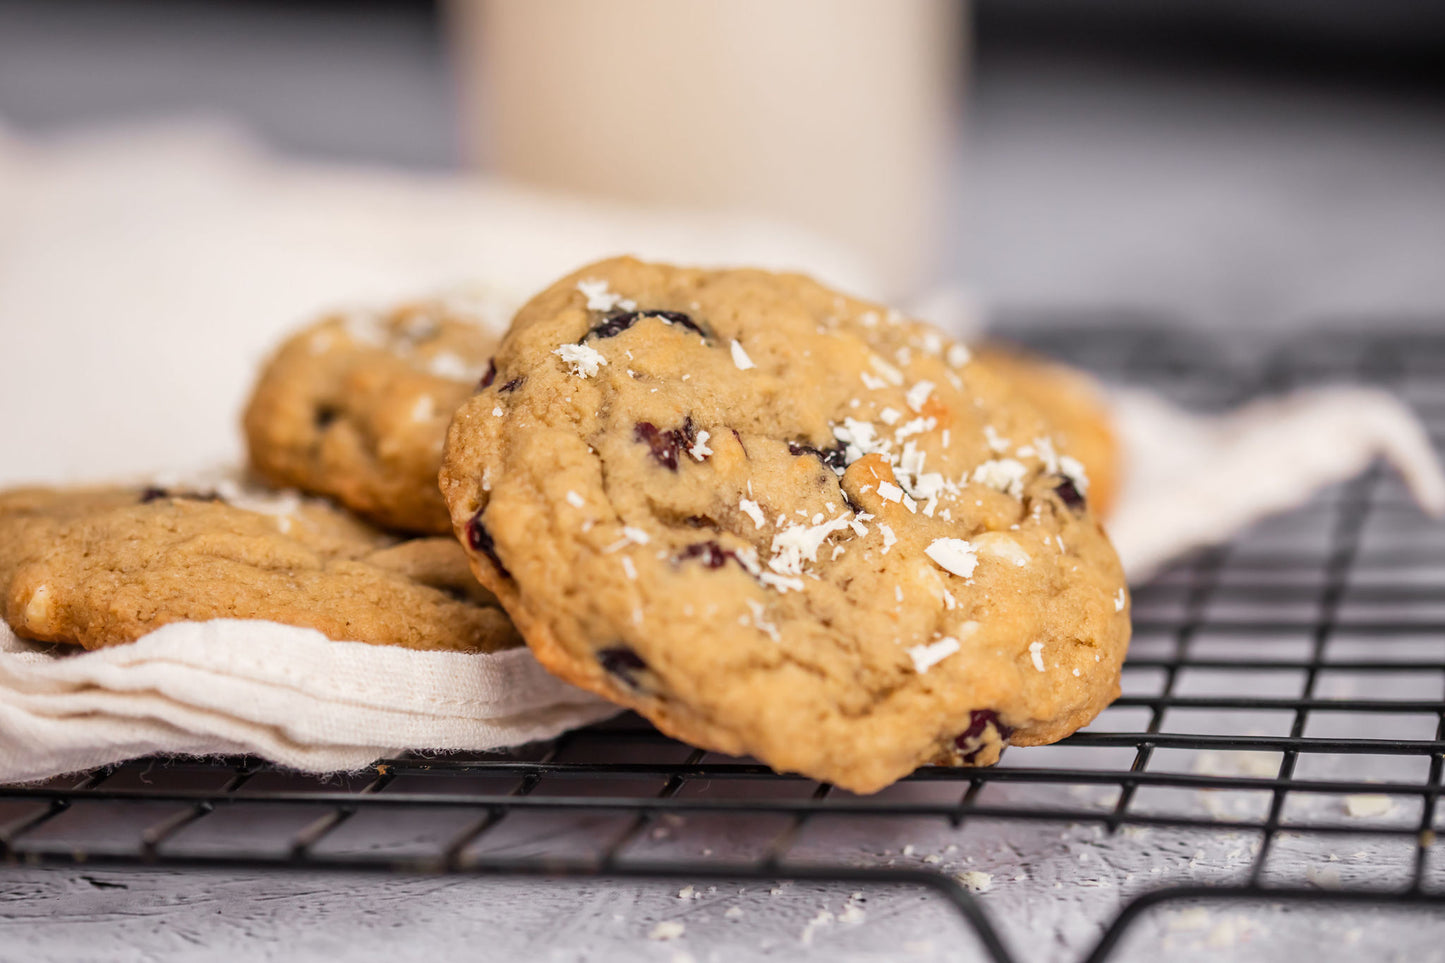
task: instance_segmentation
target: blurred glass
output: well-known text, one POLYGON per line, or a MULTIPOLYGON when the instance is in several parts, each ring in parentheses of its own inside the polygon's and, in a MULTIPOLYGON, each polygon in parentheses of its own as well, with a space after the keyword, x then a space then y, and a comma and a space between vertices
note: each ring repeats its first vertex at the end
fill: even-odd
POLYGON ((469 159, 518 182, 627 201, 742 212, 786 219, 848 244, 866 256, 894 293, 914 290, 935 268, 950 150, 957 143, 966 6, 957 0, 589 0, 452 0, 449 11, 462 88, 469 159))

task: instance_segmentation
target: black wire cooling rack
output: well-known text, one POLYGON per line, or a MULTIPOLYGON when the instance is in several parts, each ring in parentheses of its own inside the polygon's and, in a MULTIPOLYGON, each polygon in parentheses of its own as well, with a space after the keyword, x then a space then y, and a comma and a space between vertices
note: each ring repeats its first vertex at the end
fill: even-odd
MULTIPOLYGON (((324 780, 281 771, 258 760, 144 760, 38 785, 0 788, 0 856, 12 864, 81 863, 128 866, 331 869, 550 876, 679 877, 695 880, 802 880, 923 886, 942 896, 967 921, 986 957, 1013 960, 981 905, 954 877, 920 867, 796 857, 803 830, 838 819, 1090 823, 1109 833, 1144 826, 1161 833, 1236 833, 1256 840, 1240 878, 1218 886, 1170 878, 1128 900, 1085 959, 1105 960, 1141 914, 1168 901, 1337 902, 1437 909, 1445 905, 1433 872, 1445 731, 1445 527, 1421 517, 1400 481, 1378 466, 1290 514, 1177 564, 1134 595, 1135 639, 1125 670, 1125 695, 1093 725, 1053 748, 1012 750, 991 770, 924 768, 893 790, 866 798, 675 743, 632 715, 510 753, 380 759, 368 773, 324 780), (1280 847, 1345 838, 1392 842, 1375 853, 1387 885, 1326 887, 1278 878, 1267 869, 1280 847), (750 828, 755 845, 661 859, 646 845, 678 817, 731 819, 750 828), (991 788, 1025 785, 1037 805, 991 799, 991 788), (551 830, 520 829, 550 819, 551 830)), ((1122 383, 1156 389, 1194 408, 1217 409, 1307 383, 1349 381, 1386 386, 1416 406, 1436 442, 1445 428, 1445 335, 1320 333, 1262 351, 1257 343, 1222 346, 1153 327, 1023 328, 1017 339, 1122 383)))

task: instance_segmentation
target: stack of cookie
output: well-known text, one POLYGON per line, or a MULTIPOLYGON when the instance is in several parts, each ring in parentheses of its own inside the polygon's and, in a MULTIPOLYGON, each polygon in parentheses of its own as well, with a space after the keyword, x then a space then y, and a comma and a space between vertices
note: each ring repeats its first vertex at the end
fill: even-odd
POLYGON ((287 341, 264 370, 244 419, 253 470, 268 483, 317 495, 161 490, 22 491, 0 496, 0 567, 6 619, 23 636, 95 646, 129 641, 170 620, 255 617, 317 628, 333 639, 484 652, 524 642, 552 673, 642 714, 679 739, 869 793, 926 764, 992 764, 1006 744, 1051 743, 1089 722, 1116 694, 1129 628, 1123 572, 1090 506, 1108 503, 1114 484, 1112 439, 1089 386, 1068 373, 990 350, 976 356, 927 326, 795 276, 755 271, 699 271, 618 259, 589 266, 534 297, 499 342, 441 302, 416 303, 384 315, 332 317, 287 341))
POLYGON ((248 413, 254 463, 266 480, 327 495, 324 479, 334 479, 339 503, 223 478, 201 485, 145 485, 63 490, 23 489, 0 494, 0 576, 4 618, 19 636, 94 648, 130 642, 168 623, 222 618, 261 619, 316 629, 330 638, 429 650, 490 652, 522 643, 492 594, 471 577, 463 551, 446 533, 446 516, 437 503, 435 473, 447 417, 476 384, 469 366, 489 356, 496 339, 442 302, 422 302, 377 318, 355 315, 327 319, 289 342, 265 370, 248 413), (412 388, 429 393, 438 407, 423 414, 412 406, 391 416, 382 409, 412 388), (291 458, 302 449, 317 460, 315 479, 289 476, 291 458), (321 446, 317 435, 333 417, 332 443, 321 446), (432 498, 411 497, 429 481, 432 498), (406 473, 424 465, 420 481, 406 473))

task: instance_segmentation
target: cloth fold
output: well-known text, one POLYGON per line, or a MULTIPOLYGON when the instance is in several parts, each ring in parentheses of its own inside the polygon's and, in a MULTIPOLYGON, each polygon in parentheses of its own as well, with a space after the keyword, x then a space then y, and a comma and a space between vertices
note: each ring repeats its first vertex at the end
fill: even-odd
POLYGON ((1334 387, 1300 391, 1283 397, 1261 400, 1220 416, 1190 414, 1154 395, 1123 389, 1112 394, 1112 414, 1124 448, 1123 486, 1118 507, 1106 526, 1132 583, 1141 582, 1165 563, 1191 549, 1223 542, 1261 518, 1302 504, 1318 489, 1353 477, 1381 457, 1399 471, 1421 509, 1435 516, 1445 513, 1445 480, 1427 433, 1408 406, 1386 392, 1354 387, 1334 387))
POLYGON ((408 748, 475 749, 516 746, 614 715, 618 708, 550 676, 524 649, 488 654, 424 652, 330 640, 317 631, 261 621, 217 620, 167 625, 128 645, 86 652, 22 641, 0 624, 0 782, 32 780, 155 753, 206 755, 254 754, 289 767, 320 772, 357 769, 382 756, 408 748))

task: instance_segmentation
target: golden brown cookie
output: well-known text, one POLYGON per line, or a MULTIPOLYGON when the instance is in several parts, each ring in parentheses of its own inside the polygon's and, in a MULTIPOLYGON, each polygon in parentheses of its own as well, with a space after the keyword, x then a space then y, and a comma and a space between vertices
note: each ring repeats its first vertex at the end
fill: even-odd
POLYGON ((1001 344, 985 344, 976 351, 975 362, 992 368, 1013 382, 1014 388, 1030 402, 1051 422, 1061 450, 1068 451, 1084 465, 1089 481, 1089 502, 1096 516, 1107 521, 1113 509, 1119 490, 1122 456, 1110 413, 1099 385, 1087 374, 1001 344))
POLYGON ((19 636, 92 648, 130 642, 168 623, 222 618, 261 619, 316 629, 332 639, 401 646, 414 649, 488 652, 520 644, 520 639, 491 595, 469 575, 464 554, 451 537, 396 541, 331 506, 285 494, 260 498, 233 488, 225 492, 232 505, 213 492, 166 491, 158 488, 24 489, 0 494, 0 592, 4 618, 19 636))
POLYGON ((412 532, 445 533, 451 529, 437 486, 442 441, 451 415, 485 377, 496 339, 477 315, 452 299, 410 302, 381 315, 358 311, 328 317, 290 338, 265 365, 243 419, 253 469, 272 484, 325 495, 384 527, 412 532))
POLYGON ((521 309, 498 351, 496 381, 460 408, 449 432, 440 484, 478 577, 497 594, 542 664, 563 678, 640 712, 674 737, 865 792, 877 790, 924 763, 991 764, 1006 742, 1028 745, 1056 741, 1087 722, 1115 697, 1129 632, 1125 582, 1112 548, 1087 507, 1084 467, 1059 446, 1046 419, 1003 376, 933 329, 791 274, 681 269, 623 258, 595 264, 555 284, 521 309))

